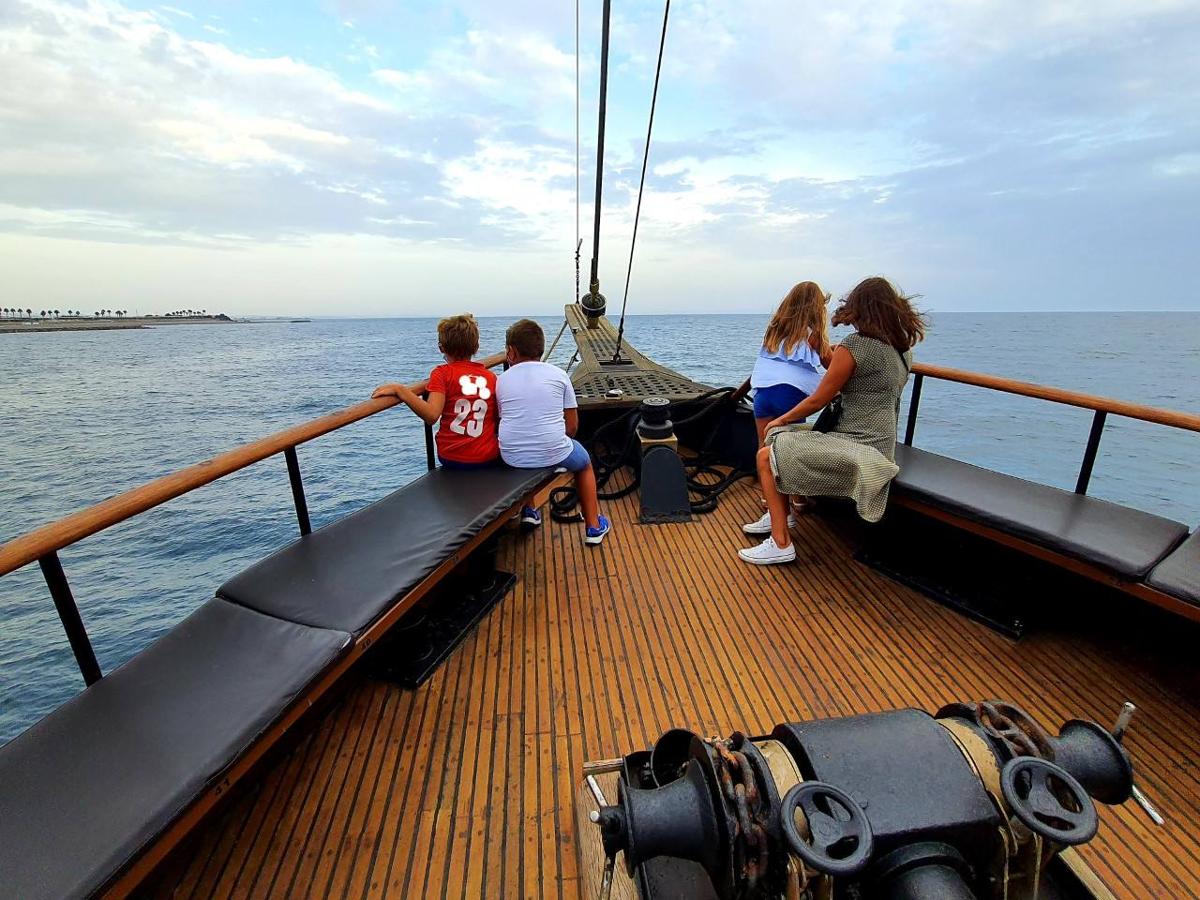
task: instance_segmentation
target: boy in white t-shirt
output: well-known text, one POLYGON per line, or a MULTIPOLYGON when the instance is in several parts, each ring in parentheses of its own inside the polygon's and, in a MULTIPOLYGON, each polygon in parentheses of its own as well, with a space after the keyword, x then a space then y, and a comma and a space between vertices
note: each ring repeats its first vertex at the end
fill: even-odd
MULTIPOLYGON (((611 529, 610 521, 599 513, 596 479, 587 450, 573 437, 578 427, 578 405, 570 380, 560 368, 540 361, 544 350, 544 333, 536 322, 524 318, 510 326, 506 333, 506 354, 509 368, 497 378, 497 396, 500 414, 499 438, 501 457, 506 464, 515 468, 559 467, 572 472, 586 526, 584 542, 590 545, 600 544, 611 529)), ((541 517, 537 510, 527 507, 522 512, 522 522, 532 525, 540 525, 541 517)))

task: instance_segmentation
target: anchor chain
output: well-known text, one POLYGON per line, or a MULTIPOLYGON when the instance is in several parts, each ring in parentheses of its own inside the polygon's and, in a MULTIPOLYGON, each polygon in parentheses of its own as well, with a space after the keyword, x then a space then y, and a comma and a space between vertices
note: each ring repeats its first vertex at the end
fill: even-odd
POLYGON ((1003 744, 1013 756, 1025 756, 1038 757, 1053 762, 1055 755, 1049 736, 1042 727, 1019 706, 999 701, 981 701, 972 705, 976 722, 989 736, 1003 744))
POLYGON ((736 825, 733 837, 734 863, 748 894, 753 894, 762 878, 766 875, 770 859, 770 851, 766 828, 768 811, 765 807, 751 766, 745 755, 737 749, 746 738, 736 733, 729 740, 712 742, 716 750, 717 769, 723 794, 736 812, 736 825))

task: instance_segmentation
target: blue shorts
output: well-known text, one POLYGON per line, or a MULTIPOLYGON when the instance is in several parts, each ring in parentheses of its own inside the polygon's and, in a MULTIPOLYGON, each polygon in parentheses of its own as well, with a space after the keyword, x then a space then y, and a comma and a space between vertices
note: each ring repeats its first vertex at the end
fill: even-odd
POLYGON ((565 468, 570 472, 575 473, 582 471, 591 465, 590 457, 587 451, 582 444, 572 438, 573 448, 567 456, 554 466, 565 468))
POLYGON ((756 389, 753 401, 754 416, 758 419, 775 419, 789 411, 809 396, 808 394, 793 385, 787 384, 778 384, 756 389))

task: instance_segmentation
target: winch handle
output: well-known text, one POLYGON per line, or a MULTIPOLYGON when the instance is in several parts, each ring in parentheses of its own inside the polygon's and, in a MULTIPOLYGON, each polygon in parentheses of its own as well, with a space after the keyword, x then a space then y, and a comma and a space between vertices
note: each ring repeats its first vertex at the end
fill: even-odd
POLYGON ((1085 843, 1095 836, 1098 829, 1098 815, 1091 797, 1076 779, 1061 767, 1037 757, 1017 757, 1006 763, 1001 772, 1001 789, 1006 803, 1019 820, 1037 835, 1056 843, 1071 846, 1085 843))
MULTIPOLYGON (((1131 702, 1124 703, 1111 733, 1113 738, 1118 744, 1122 743, 1137 707, 1131 702)), ((1160 826, 1165 825, 1165 819, 1159 811, 1150 801, 1135 783, 1131 787, 1132 797, 1155 825, 1160 826)))
POLYGON ((872 829, 863 809, 849 794, 833 785, 817 781, 808 781, 794 785, 786 794, 781 805, 781 826, 790 851, 815 871, 834 876, 850 876, 862 871, 870 860, 874 849, 872 829), (797 809, 803 811, 810 832, 807 837, 801 834, 795 823, 797 809))

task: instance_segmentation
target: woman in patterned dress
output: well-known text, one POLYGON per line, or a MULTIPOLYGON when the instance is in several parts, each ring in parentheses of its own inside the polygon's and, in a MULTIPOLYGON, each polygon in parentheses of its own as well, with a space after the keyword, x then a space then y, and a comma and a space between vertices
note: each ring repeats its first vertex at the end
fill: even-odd
MULTIPOLYGON (((758 473, 770 516, 771 533, 760 545, 738 551, 745 562, 762 565, 790 562, 797 555, 788 530, 787 495, 848 497, 854 501, 860 517, 873 523, 883 517, 890 482, 898 471, 893 459, 900 400, 911 366, 911 348, 924 337, 924 317, 886 279, 873 276, 856 285, 833 315, 832 325, 849 325, 856 330, 835 348, 826 373, 813 394, 768 424, 766 444, 758 453, 758 473), (823 434, 793 424, 821 410, 840 394, 842 413, 834 429, 823 434)), ((750 533, 761 524, 753 522, 745 528, 750 533)))

